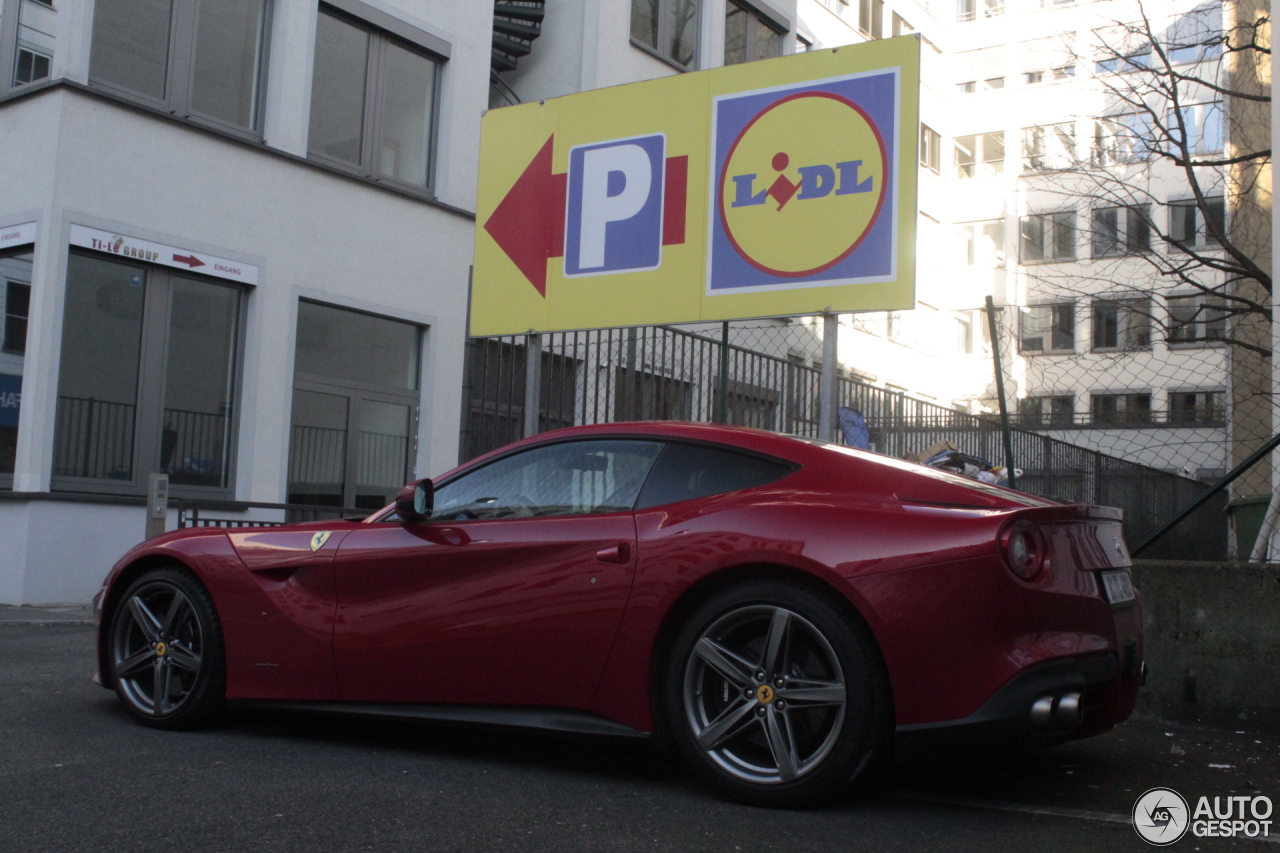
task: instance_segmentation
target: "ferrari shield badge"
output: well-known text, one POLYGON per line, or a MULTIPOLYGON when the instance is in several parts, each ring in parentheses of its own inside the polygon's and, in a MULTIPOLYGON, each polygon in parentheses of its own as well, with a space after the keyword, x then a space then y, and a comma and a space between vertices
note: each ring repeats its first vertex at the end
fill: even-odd
POLYGON ((320 549, 330 537, 331 533, 327 531, 322 532, 318 532, 313 535, 310 545, 312 551, 314 552, 320 549))

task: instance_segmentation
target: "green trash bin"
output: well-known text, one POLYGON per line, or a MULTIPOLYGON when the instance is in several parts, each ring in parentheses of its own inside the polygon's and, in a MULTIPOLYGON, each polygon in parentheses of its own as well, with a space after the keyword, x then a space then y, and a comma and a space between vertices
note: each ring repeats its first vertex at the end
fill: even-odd
POLYGON ((1242 560, 1247 560, 1252 553, 1253 547, 1265 517, 1270 500, 1269 494, 1237 498, 1229 501, 1226 510, 1235 530, 1237 550, 1237 557, 1242 560))

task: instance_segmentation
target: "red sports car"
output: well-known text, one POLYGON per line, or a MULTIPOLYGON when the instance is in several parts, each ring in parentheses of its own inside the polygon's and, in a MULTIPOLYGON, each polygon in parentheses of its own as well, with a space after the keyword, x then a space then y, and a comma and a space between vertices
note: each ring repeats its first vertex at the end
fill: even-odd
POLYGON ((296 524, 276 528, 183 530, 139 544, 113 568, 97 598, 99 679, 145 724, 176 729, 203 724, 229 705, 254 705, 659 738, 675 745, 699 774, 731 796, 766 805, 799 805, 832 795, 884 765, 896 735, 967 735, 1043 744, 1101 733, 1129 716, 1144 674, 1141 607, 1132 587, 1118 509, 1057 503, 867 452, 745 428, 663 422, 580 427, 540 435, 482 456, 436 480, 408 485, 395 504, 363 521, 296 524))

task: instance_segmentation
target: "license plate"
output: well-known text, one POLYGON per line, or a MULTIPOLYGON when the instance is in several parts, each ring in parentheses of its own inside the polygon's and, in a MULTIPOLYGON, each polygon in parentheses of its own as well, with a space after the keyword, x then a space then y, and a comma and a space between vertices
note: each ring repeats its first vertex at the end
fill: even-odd
POLYGON ((1106 597, 1109 603, 1116 606, 1132 603, 1136 598, 1129 570, 1107 571, 1100 573, 1106 597))

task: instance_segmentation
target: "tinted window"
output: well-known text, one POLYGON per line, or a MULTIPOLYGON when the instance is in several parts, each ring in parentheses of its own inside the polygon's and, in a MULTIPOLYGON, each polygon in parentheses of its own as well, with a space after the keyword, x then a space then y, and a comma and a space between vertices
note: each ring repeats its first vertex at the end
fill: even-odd
POLYGON ((759 486, 778 480, 793 470, 790 465, 724 449, 698 445, 668 444, 664 449, 642 491, 636 509, 647 508, 759 486))
POLYGON ((662 446, 658 442, 597 440, 570 442, 534 448, 493 462, 450 482, 435 492, 433 519, 453 520, 559 516, 626 511, 631 509, 642 484, 662 446))

